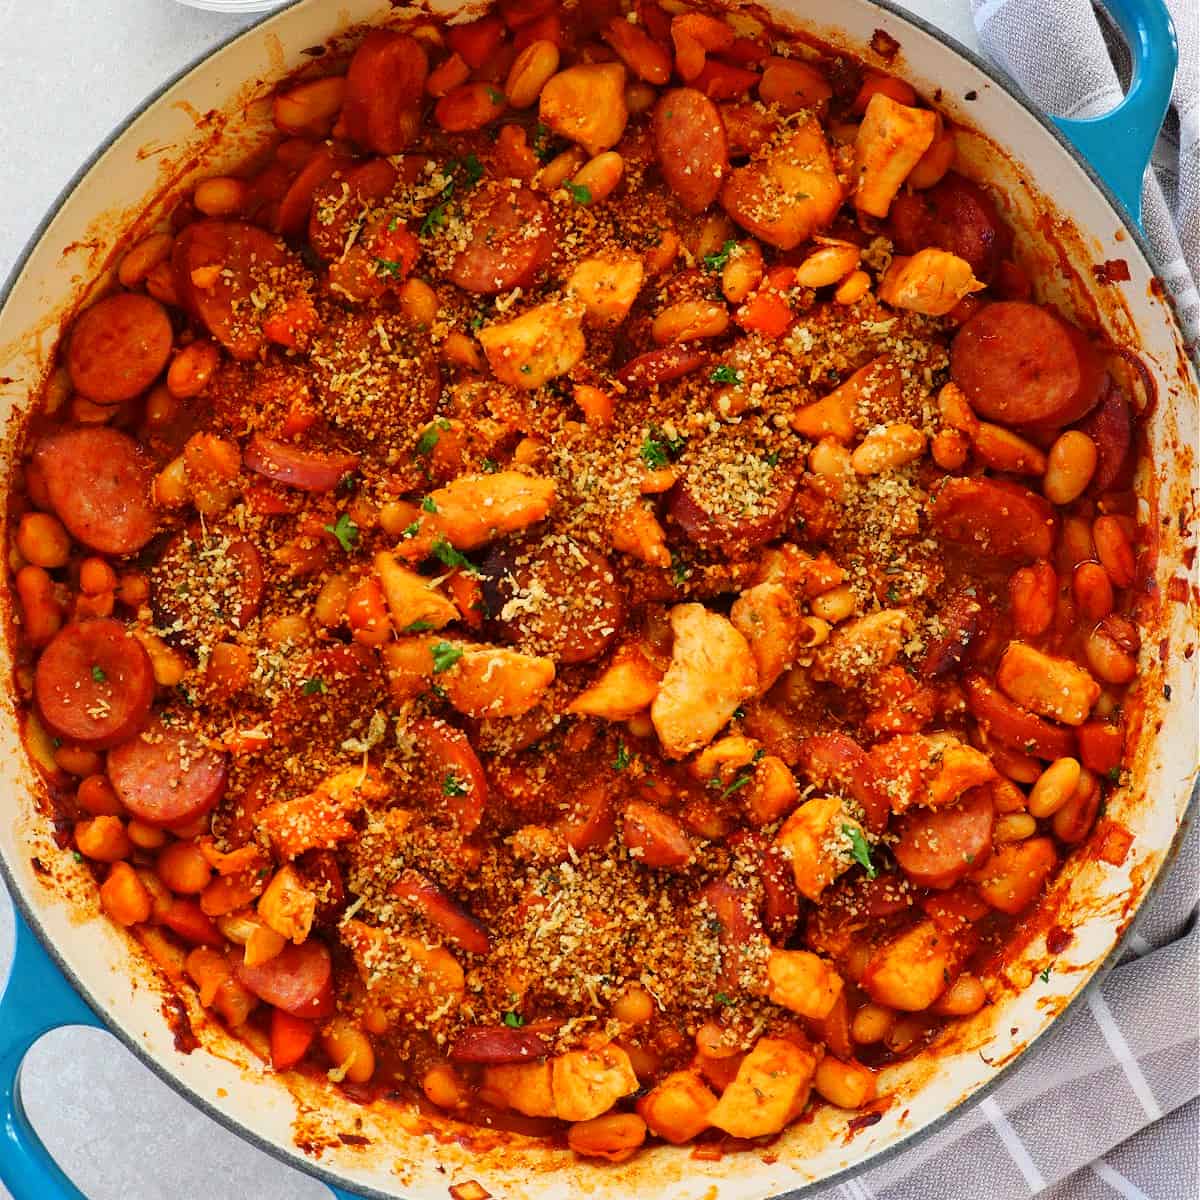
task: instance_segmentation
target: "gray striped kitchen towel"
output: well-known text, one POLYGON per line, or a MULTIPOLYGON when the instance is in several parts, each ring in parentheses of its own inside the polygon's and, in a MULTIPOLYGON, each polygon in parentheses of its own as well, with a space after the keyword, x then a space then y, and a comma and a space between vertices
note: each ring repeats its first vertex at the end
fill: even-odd
MULTIPOLYGON (((975 24, 984 53, 1016 82, 1036 104, 1056 116, 1083 118, 1096 116, 1112 108, 1122 96, 1121 78, 1127 69, 1128 55, 1118 36, 1100 22, 1089 0, 970 0, 975 24)), ((1194 354, 1200 341, 1200 131, 1200 0, 1166 0, 1176 27, 1181 55, 1171 105, 1144 183, 1144 223, 1158 273, 1175 301, 1185 333, 1194 354)))

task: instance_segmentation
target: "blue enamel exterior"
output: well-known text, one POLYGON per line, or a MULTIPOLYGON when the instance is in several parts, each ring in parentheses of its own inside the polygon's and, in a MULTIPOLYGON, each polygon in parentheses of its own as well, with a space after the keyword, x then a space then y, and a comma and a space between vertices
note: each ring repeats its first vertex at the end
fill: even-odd
MULTIPOLYGON (((20 1065, 27 1051, 46 1031, 72 1025, 104 1027, 90 1007, 77 995, 16 909, 14 957, 8 984, 0 1002, 0 1178, 16 1200, 87 1200, 52 1160, 22 1112, 18 1091, 20 1065)), ((1131 47, 1133 62, 1131 84, 1125 100, 1108 114, 1091 120, 1054 119, 1057 126, 1097 171, 1140 229, 1142 221, 1142 182, 1157 135, 1168 108, 1178 56, 1175 32, 1163 0, 1102 0, 1131 47)), ((356 1195, 325 1183, 336 1200, 357 1200, 356 1195)))
POLYGON ((1132 53, 1132 73, 1128 93, 1120 104, 1108 113, 1091 119, 1054 118, 1055 124, 1097 171, 1140 229, 1142 225, 1142 183, 1159 132, 1168 109, 1178 58, 1177 40, 1171 18, 1162 0, 1102 0, 1105 7, 1122 32, 1132 53))

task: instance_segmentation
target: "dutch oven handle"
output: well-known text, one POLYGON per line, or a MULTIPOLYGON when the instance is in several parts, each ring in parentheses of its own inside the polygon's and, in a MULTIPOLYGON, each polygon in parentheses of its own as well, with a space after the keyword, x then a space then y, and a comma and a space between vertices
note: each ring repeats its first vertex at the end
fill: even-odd
POLYGON ((30 1047, 48 1031, 67 1026, 102 1027, 94 1012, 74 991, 28 927, 20 911, 14 906, 14 950, 9 980, 0 1001, 0 1101, 3 1132, 0 1142, 0 1178, 16 1200, 85 1200, 82 1194, 59 1168, 35 1132, 22 1108, 19 1090, 20 1065, 30 1047))
MULTIPOLYGON (((0 1180, 16 1200, 87 1200, 58 1166, 31 1125, 21 1105, 19 1085, 21 1063, 31 1046, 50 1030, 70 1026, 104 1027, 91 1008, 74 990, 27 925, 22 913, 14 906, 14 951, 8 982, 0 998, 0 1122, 0 1180)), ((353 1194, 324 1183, 338 1200, 356 1200, 353 1194)))
POLYGON ((1057 127, 1078 149, 1112 191, 1138 227, 1142 226, 1142 183, 1160 129, 1169 106, 1178 58, 1175 30, 1164 0, 1101 0, 1104 7, 1120 29, 1131 51, 1132 71, 1128 92, 1120 104, 1106 114, 1088 119, 1053 118, 1057 127))

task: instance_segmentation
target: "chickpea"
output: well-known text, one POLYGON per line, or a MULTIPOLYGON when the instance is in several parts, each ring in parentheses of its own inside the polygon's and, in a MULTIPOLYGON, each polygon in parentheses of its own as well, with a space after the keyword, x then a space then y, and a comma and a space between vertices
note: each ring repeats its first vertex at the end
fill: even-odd
POLYGON ((856 1062, 845 1062, 827 1054, 817 1066, 812 1085, 824 1099, 842 1109, 858 1109, 875 1097, 876 1089, 875 1075, 870 1069, 856 1062))
POLYGON ((212 868, 195 843, 176 840, 162 850, 156 859, 156 869, 159 877, 166 886, 178 895, 192 895, 201 893, 212 879, 212 868))
POLYGON ((635 983, 629 985, 614 1003, 613 1012, 618 1020, 630 1024, 642 1024, 652 1019, 655 1011, 655 1006, 652 996, 642 987, 635 983))
POLYGON ((356 1025, 343 1018, 335 1018, 325 1032, 322 1039, 324 1050, 338 1071, 342 1072, 342 1078, 355 1083, 367 1083, 375 1071, 375 1055, 370 1041, 364 1032, 356 1025))
POLYGON ((797 286, 817 288, 828 286, 842 280, 857 268, 861 253, 859 247, 850 243, 830 241, 806 257, 796 269, 794 282, 797 286))
POLYGON ((133 818, 126 826, 126 831, 131 841, 137 848, 147 850, 158 849, 166 843, 167 835, 165 830, 133 818))
POLYGON ((568 1144, 577 1154, 587 1157, 597 1157, 618 1163, 631 1156, 645 1140, 647 1129, 645 1122, 640 1116, 632 1113, 610 1113, 569 1126, 567 1137, 568 1144))
POLYGON ((105 560, 93 556, 85 559, 80 566, 79 584, 82 591, 88 595, 95 596, 107 592, 113 592, 117 588, 118 582, 115 571, 105 560))
POLYGON ((809 602, 811 611, 814 615, 831 624, 836 624, 852 616, 858 605, 850 585, 842 584, 813 597, 809 602))
POLYGON ((61 627, 63 619, 62 609, 55 595, 54 581, 43 568, 27 564, 16 573, 15 585, 20 603, 24 634, 34 646, 42 646, 49 642, 61 627))
POLYGON ((231 177, 213 177, 198 183, 193 194, 193 203, 200 212, 207 216, 231 216, 243 210, 249 197, 249 188, 245 181, 231 177))
POLYGON ((886 425, 879 429, 870 431, 851 455, 851 463, 855 472, 862 475, 877 475, 907 464, 920 457, 925 447, 924 433, 909 424, 901 422, 886 425))
POLYGON ((871 285, 871 278, 869 274, 858 268, 845 277, 835 291, 833 297, 836 303, 848 306, 854 304, 869 293, 871 285))
POLYGON ((97 773, 88 776, 81 781, 76 793, 76 800, 80 808, 94 816, 117 816, 124 812, 124 807, 105 775, 97 773))
POLYGON ((606 151, 589 160, 575 175, 571 182, 573 187, 583 190, 576 192, 577 199, 586 195, 582 202, 588 205, 601 203, 615 191, 621 180, 624 170, 624 159, 614 151, 606 151))
POLYGON ((959 975, 932 1007, 934 1011, 942 1015, 963 1016, 970 1015, 983 1007, 987 998, 982 982, 975 975, 964 972, 959 975))
POLYGON ((729 303, 738 304, 745 300, 761 281, 764 268, 762 252, 756 241, 749 239, 739 243, 723 267, 721 277, 722 294, 729 303))
POLYGON ((419 327, 425 329, 433 325, 438 313, 439 305, 437 296, 432 287, 421 279, 409 276, 397 291, 397 300, 406 317, 419 327))
POLYGON ((874 1044, 883 1040, 891 1028, 896 1018, 895 1010, 873 1003, 867 1003, 855 1013, 851 1023, 851 1035, 855 1042, 865 1045, 874 1044))
POLYGON ((1137 658, 1127 651, 1111 636, 1102 622, 1088 637, 1083 646, 1088 665, 1093 674, 1106 683, 1118 685, 1130 682, 1137 674, 1137 658))
POLYGON ((651 336, 658 345, 704 338, 718 337, 726 331, 729 325, 729 316, 724 306, 710 301, 698 300, 684 300, 671 305, 656 316, 651 326, 651 336))
POLYGON ((96 861, 112 863, 128 857, 132 852, 133 847, 123 823, 119 817, 114 815, 100 815, 77 822, 74 828, 74 839, 77 847, 83 855, 96 861))
POLYGON ((57 765, 67 772, 80 778, 89 777, 101 771, 103 766, 102 759, 96 751, 64 743, 55 750, 54 758, 57 765))
POLYGON ((147 921, 150 917, 152 909, 151 895, 134 870, 127 862, 115 862, 99 891, 101 906, 111 919, 122 925, 129 926, 147 921))
POLYGON ((21 516, 16 535, 17 548, 26 561, 38 567, 51 570, 64 566, 70 557, 71 539, 65 528, 57 518, 47 513, 29 512, 21 516))
POLYGON ((421 1085, 426 1098, 432 1103, 443 1109, 457 1108, 464 1101, 465 1093, 462 1082, 454 1068, 448 1065, 437 1065, 426 1071, 422 1078, 421 1085))
POLYGON ((124 288, 133 289, 143 283, 150 272, 169 257, 173 248, 174 238, 170 233, 161 232, 151 234, 131 248, 122 259, 118 268, 118 280, 124 288))
POLYGON ((1105 515, 1097 518, 1093 523, 1092 534, 1097 556, 1115 588, 1130 588, 1136 580, 1136 561, 1132 545, 1120 519, 1115 516, 1105 515))
POLYGON ((1034 835, 1037 829, 1036 819, 1025 812, 1013 812, 998 816, 993 831, 994 844, 1001 845, 1011 842, 1022 841, 1034 835))

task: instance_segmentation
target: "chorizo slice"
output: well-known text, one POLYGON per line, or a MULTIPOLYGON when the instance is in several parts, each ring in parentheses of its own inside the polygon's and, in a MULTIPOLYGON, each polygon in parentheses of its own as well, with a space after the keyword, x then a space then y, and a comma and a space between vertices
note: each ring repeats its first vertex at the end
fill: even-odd
POLYGON ((226 753, 207 747, 194 732, 167 723, 160 717, 141 734, 114 747, 108 755, 107 770, 110 781, 125 806, 138 819, 157 826, 171 826, 187 822, 211 810, 224 795, 228 774, 226 753))
POLYGON ((342 169, 315 186, 308 218, 308 238, 313 251, 326 261, 342 257, 356 225, 362 220, 365 211, 385 200, 399 181, 414 182, 416 175, 415 165, 425 162, 421 156, 408 156, 403 161, 403 171, 386 158, 375 158, 355 164, 344 163, 342 169))
POLYGON ((424 86, 428 70, 427 56, 421 44, 410 35, 393 30, 375 29, 366 36, 352 57, 347 73, 342 118, 350 139, 382 155, 400 154, 416 137, 420 127, 424 86))
POLYGON ((706 549, 721 550, 740 555, 766 544, 782 532, 791 513, 799 481, 796 470, 781 465, 759 469, 752 458, 746 456, 746 487, 738 489, 742 496, 732 496, 727 475, 705 470, 703 463, 674 485, 667 494, 667 511, 693 543, 706 549))
POLYGON ((980 477, 946 479, 933 493, 929 513, 933 525, 942 538, 970 547, 981 554, 1009 559, 1047 558, 1052 551, 1057 523, 1054 509, 1043 497, 1009 481, 980 477))
POLYGON ((416 911, 450 941, 475 954, 485 955, 490 952, 491 942, 486 928, 434 882, 418 871, 407 868, 388 889, 389 894, 416 911))
POLYGON ((456 254, 449 267, 448 276, 459 287, 476 294, 491 295, 530 285, 553 251, 557 234, 548 202, 527 189, 513 190, 507 187, 485 185, 474 195, 464 219, 468 227, 467 244, 456 254))
POLYGON ((983 863, 990 850, 995 816, 990 787, 982 786, 971 789, 954 805, 937 809, 912 812, 900 820, 898 840, 892 848, 897 862, 911 882, 919 886, 941 889, 949 888, 983 863))
POLYGON ((865 823, 872 832, 879 833, 886 827, 890 806, 883 784, 870 757, 852 738, 840 733, 812 735, 803 739, 799 747, 799 766, 809 780, 821 790, 843 792, 852 797, 862 809, 865 823))
POLYGON ((653 134, 658 161, 667 184, 688 212, 698 214, 711 205, 717 197, 728 166, 728 151, 724 125, 717 107, 707 95, 693 88, 678 88, 665 93, 658 102, 653 115, 653 134))
POLYGON ((683 377, 705 365, 709 357, 706 352, 686 343, 679 343, 643 353, 631 359, 618 369, 615 377, 627 390, 636 391, 647 390, 683 377))
POLYGON ((434 797, 433 803, 447 807, 464 838, 475 832, 481 822, 488 795, 487 779, 480 761, 466 734, 448 723, 432 718, 422 718, 412 723, 410 730, 413 741, 421 757, 422 773, 434 797))
POLYGON ((34 680, 34 701, 48 730, 65 741, 94 749, 105 749, 133 737, 149 717, 155 686, 151 663, 142 645, 117 621, 105 618, 67 625, 49 642, 38 660, 34 680))
POLYGON ((1058 726, 1036 715, 1010 699, 978 673, 971 673, 964 678, 968 709, 987 733, 1011 749, 1046 760, 1076 756, 1076 739, 1073 730, 1058 726))
POLYGON ((279 954, 264 962, 249 966, 239 961, 234 970, 238 981, 262 1000, 295 1017, 317 1019, 329 1016, 334 1008, 332 984, 332 961, 328 948, 321 942, 309 939, 298 945, 289 943, 279 954))
POLYGON ((678 869, 687 865, 693 858, 693 848, 683 828, 674 817, 651 804, 640 801, 631 801, 623 812, 622 839, 632 858, 650 868, 678 869))
POLYGON ((290 237, 300 234, 307 225, 318 190, 331 179, 338 170, 347 163, 346 157, 330 145, 322 145, 312 155, 292 180, 280 203, 274 226, 281 233, 290 237))
POLYGON ((151 500, 153 476, 150 461, 139 445, 125 433, 106 426, 88 426, 65 429, 41 439, 33 451, 32 462, 42 479, 50 504, 74 538, 102 554, 129 555, 141 549, 152 538, 157 526, 157 516, 151 500))
POLYGON ((609 562, 599 553, 563 537, 536 544, 498 545, 482 564, 485 603, 502 639, 565 664, 593 661, 607 650, 621 629, 625 608, 623 593, 609 562))
POLYGON ((297 489, 309 492, 328 492, 333 490, 345 475, 356 468, 359 459, 355 454, 307 450, 261 434, 254 434, 247 445, 243 457, 244 466, 255 473, 297 489))
POLYGON ((929 637, 925 653, 918 667, 918 673, 922 679, 933 680, 945 677, 959 666, 977 640, 982 637, 991 624, 994 613, 992 607, 978 586, 965 586, 955 589, 939 612, 939 631, 929 637))
POLYGON ((256 359, 264 343, 262 327, 264 313, 250 299, 259 287, 270 282, 271 272, 286 265, 291 258, 283 242, 256 225, 237 221, 203 220, 187 226, 177 237, 172 257, 176 289, 181 301, 208 329, 211 334, 239 361, 256 359))
POLYGON ((1097 464, 1088 488, 1088 495, 1098 496, 1124 483, 1127 476, 1126 470, 1133 438, 1133 424, 1129 402, 1123 390, 1111 380, 1099 404, 1078 427, 1090 436, 1097 449, 1097 464))
POLYGON ((967 261, 978 279, 989 283, 1008 252, 1011 236, 989 195, 978 185, 954 172, 948 172, 938 184, 924 192, 903 192, 894 200, 889 213, 889 230, 899 254, 910 255, 930 246, 948 251, 967 261))
POLYGON ((150 386, 166 365, 172 346, 172 327, 164 306, 151 297, 139 293, 121 292, 102 299, 83 311, 72 326, 66 352, 66 365, 73 385, 79 393, 98 404, 116 404, 134 398, 150 386))
POLYGON ((503 1026, 474 1026, 463 1030, 450 1045, 450 1057, 458 1062, 493 1064, 520 1062, 545 1057, 553 1052, 554 1042, 559 1026, 553 1022, 539 1022, 518 1028, 503 1026))
POLYGON ((1099 355, 1083 332, 1046 307, 1024 301, 1003 301, 984 306, 962 326, 951 344, 951 376, 980 417, 1007 425, 1055 428, 1074 423, 1092 410, 1099 401, 1104 375, 1099 355))

